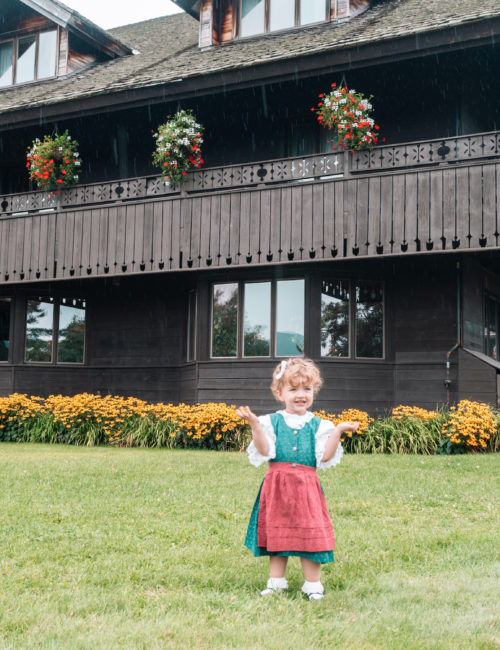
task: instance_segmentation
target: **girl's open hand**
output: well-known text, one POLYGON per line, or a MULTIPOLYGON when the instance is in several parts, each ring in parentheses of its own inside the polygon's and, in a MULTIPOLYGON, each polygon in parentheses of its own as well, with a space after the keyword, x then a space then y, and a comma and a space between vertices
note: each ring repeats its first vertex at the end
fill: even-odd
POLYGON ((259 423, 258 417, 251 410, 248 406, 241 406, 236 409, 237 415, 243 419, 247 420, 251 426, 259 423))
POLYGON ((338 425, 339 428, 340 426, 341 431, 348 431, 357 432, 359 428, 360 424, 358 421, 349 421, 347 422, 343 422, 338 425))

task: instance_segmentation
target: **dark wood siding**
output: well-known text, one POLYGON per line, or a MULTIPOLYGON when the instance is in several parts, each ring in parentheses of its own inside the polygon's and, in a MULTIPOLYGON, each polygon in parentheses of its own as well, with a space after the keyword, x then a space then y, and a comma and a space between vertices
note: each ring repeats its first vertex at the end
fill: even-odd
POLYGON ((490 249, 498 248, 499 165, 487 164, 472 167, 406 172, 282 186, 266 186, 238 191, 155 199, 150 202, 136 201, 112 205, 63 210, 54 213, 7 217, 1 221, 2 283, 81 277, 149 273, 169 270, 256 265, 310 261, 414 254, 419 253, 490 249))
MULTIPOLYGON (((209 360, 208 356, 210 331, 210 281, 226 281, 303 276, 310 290, 319 291, 321 277, 381 279, 386 289, 385 359, 319 359, 319 296, 308 298, 306 344, 320 365, 325 383, 314 406, 335 412, 351 406, 379 414, 400 402, 432 408, 445 401, 446 354, 455 345, 457 336, 456 309, 457 283, 461 276, 454 256, 426 255, 421 257, 343 260, 296 266, 287 270, 277 266, 255 269, 238 268, 199 273, 166 273, 157 276, 70 280, 63 283, 22 285, 14 290, 13 313, 13 364, 0 364, 0 392, 6 394, 14 390, 33 394, 93 392, 133 395, 149 400, 194 402, 221 401, 234 404, 248 404, 260 413, 278 407, 268 388, 276 359, 209 360), (87 353, 85 366, 22 364, 24 328, 23 301, 33 290, 42 295, 56 291, 65 296, 78 295, 87 297, 87 353), (186 363, 186 317, 188 291, 196 286, 198 295, 197 338, 198 362, 186 363)), ((451 357, 451 401, 466 397, 490 401, 496 394, 496 371, 479 359, 454 353, 451 357)), ((487 273, 479 272, 469 276, 470 283, 481 284, 487 273)), ((469 257, 462 260, 461 268, 472 268, 469 257)))
POLYGON ((496 407, 498 402, 497 387, 497 375, 498 371, 493 367, 465 350, 460 350, 459 355, 459 365, 460 369, 459 378, 459 398, 477 401, 486 402, 496 407))

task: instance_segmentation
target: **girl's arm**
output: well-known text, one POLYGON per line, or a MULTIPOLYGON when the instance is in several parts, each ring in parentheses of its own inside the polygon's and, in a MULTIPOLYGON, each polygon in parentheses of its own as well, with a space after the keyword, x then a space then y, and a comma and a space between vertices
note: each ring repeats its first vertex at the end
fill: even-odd
POLYGON ((252 412, 248 406, 244 407, 239 407, 236 411, 239 417, 248 421, 251 428, 254 445, 259 453, 263 456, 267 456, 269 453, 269 444, 257 416, 252 412))
POLYGON ((328 462, 336 453, 341 436, 346 431, 357 431, 359 427, 359 422, 342 422, 335 426, 325 445, 324 453, 321 462, 328 462))

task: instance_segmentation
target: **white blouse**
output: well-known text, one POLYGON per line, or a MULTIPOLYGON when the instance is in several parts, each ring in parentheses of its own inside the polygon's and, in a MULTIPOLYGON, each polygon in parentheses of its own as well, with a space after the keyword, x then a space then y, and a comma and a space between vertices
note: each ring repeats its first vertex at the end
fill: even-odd
MULTIPOLYGON (((320 425, 315 436, 315 449, 316 465, 318 469, 325 469, 337 465, 340 461, 343 455, 343 449, 340 441, 335 453, 331 459, 325 462, 320 461, 324 455, 326 443, 334 428, 333 423, 327 420, 321 419, 320 425)), ((247 450, 250 463, 256 467, 258 467, 263 463, 276 457, 276 436, 271 421, 270 415, 265 415, 258 418, 269 445, 269 453, 265 456, 259 453, 255 446, 253 439, 247 450)), ((303 415, 290 414, 283 410, 277 411, 284 417, 286 425, 294 429, 300 429, 315 416, 313 413, 308 411, 303 415)))

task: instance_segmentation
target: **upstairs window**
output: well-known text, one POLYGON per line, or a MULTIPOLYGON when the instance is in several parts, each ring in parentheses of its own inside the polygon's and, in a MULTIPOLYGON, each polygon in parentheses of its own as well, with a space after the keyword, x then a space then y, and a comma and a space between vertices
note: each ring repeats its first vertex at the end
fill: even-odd
POLYGON ((244 37, 311 24, 328 20, 330 0, 240 0, 240 36, 244 37))
POLYGON ((52 77, 56 75, 57 35, 57 31, 53 30, 14 39, 0 43, 0 87, 26 83, 52 77))

